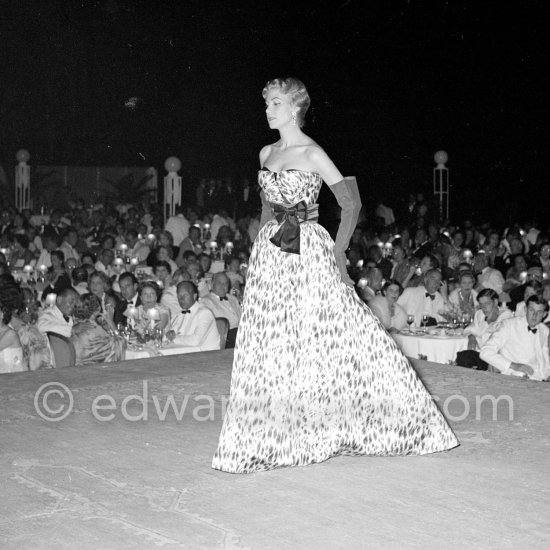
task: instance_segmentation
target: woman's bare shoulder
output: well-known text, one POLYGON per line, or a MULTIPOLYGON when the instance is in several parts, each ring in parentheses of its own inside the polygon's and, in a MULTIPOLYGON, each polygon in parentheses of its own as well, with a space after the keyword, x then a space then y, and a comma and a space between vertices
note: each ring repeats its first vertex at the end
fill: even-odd
POLYGON ((1 348, 20 347, 21 345, 17 332, 10 327, 3 336, 1 344, 1 348))
POLYGON ((263 166, 266 160, 270 156, 273 151, 273 150, 276 145, 276 143, 272 143, 274 144, 269 144, 263 147, 260 151, 259 155, 260 165, 263 166))

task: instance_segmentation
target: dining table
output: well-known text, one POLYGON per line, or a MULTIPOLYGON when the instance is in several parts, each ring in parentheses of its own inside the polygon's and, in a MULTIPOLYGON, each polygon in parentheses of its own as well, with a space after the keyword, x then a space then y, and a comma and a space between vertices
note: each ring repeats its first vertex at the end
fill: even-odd
POLYGON ((443 364, 455 364, 457 353, 468 349, 468 336, 464 334, 463 329, 451 329, 443 327, 436 327, 438 328, 405 330, 393 333, 393 337, 399 347, 405 356, 417 359, 424 359, 433 362, 443 364))
POLYGON ((130 343, 127 348, 125 354, 125 360, 139 359, 146 358, 164 356, 176 355, 192 353, 201 351, 201 348, 197 346, 191 346, 174 343, 164 343, 159 347, 158 347, 151 343, 141 345, 130 343))

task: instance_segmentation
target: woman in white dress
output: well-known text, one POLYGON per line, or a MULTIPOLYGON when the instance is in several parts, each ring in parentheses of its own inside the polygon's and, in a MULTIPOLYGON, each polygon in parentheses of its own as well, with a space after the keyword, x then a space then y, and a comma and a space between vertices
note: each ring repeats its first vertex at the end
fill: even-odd
POLYGON ((415 455, 451 449, 458 444, 456 437, 408 361, 371 311, 359 298, 347 272, 345 252, 357 222, 361 203, 355 178, 344 178, 322 148, 301 130, 310 99, 303 83, 295 78, 270 80, 263 91, 268 125, 280 134, 280 140, 261 149, 259 178, 263 207, 261 227, 255 240, 248 267, 242 313, 234 355, 230 399, 212 466, 225 472, 241 473, 320 462, 337 455, 415 455), (335 242, 317 220, 317 199, 324 180, 343 209, 335 242))
POLYGON ((16 331, 8 325, 10 324, 12 313, 11 307, 0 301, 0 373, 20 372, 25 370, 23 359, 23 352, 19 338, 16 331))

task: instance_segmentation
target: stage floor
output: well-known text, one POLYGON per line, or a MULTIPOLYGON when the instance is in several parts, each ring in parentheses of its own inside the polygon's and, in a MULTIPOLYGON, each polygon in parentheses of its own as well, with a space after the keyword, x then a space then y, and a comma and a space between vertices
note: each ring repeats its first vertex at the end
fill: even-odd
POLYGON ((316 465, 245 475, 225 474, 209 467, 221 426, 223 401, 229 390, 232 350, 140 360, 102 366, 0 376, 0 547, 4 549, 147 549, 151 548, 288 550, 309 549, 418 548, 529 549, 550 547, 550 385, 458 368, 415 361, 418 372, 449 418, 462 444, 454 451, 427 456, 390 458, 338 457, 316 465), (45 416, 44 405, 62 417, 70 400, 51 390, 72 392, 72 412, 60 421, 44 420, 37 412, 34 401, 45 416), (165 408, 170 395, 180 412, 165 408), (55 381, 63 386, 42 386, 55 381), (493 411, 492 397, 499 400, 493 411))

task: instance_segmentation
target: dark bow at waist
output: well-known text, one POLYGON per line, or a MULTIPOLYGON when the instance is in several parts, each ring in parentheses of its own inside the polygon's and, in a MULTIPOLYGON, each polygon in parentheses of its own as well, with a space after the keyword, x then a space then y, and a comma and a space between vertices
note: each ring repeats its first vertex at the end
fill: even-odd
POLYGON ((276 221, 281 225, 276 233, 270 240, 273 244, 281 248, 282 252, 300 254, 300 224, 307 221, 316 221, 318 218, 318 204, 306 205, 305 201, 301 201, 293 206, 287 206, 270 202, 276 221))

